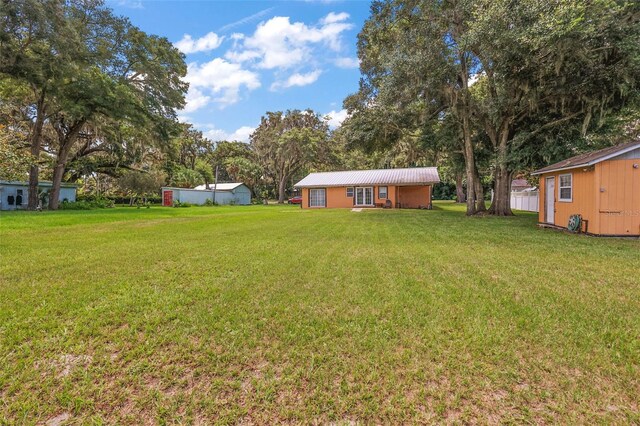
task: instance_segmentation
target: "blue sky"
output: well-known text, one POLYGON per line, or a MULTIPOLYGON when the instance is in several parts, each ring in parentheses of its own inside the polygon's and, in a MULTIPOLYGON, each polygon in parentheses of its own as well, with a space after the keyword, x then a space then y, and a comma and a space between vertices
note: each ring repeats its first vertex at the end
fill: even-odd
POLYGON ((318 113, 331 115, 331 127, 337 126, 346 115, 342 107, 344 97, 357 90, 359 77, 356 42, 358 33, 369 14, 369 1, 302 0, 298 1, 186 1, 110 0, 106 2, 117 14, 126 16, 144 31, 166 37, 185 53, 189 70, 186 79, 190 84, 186 108, 178 114, 182 120, 192 123, 211 140, 233 139, 246 141, 266 111, 311 108, 318 113))

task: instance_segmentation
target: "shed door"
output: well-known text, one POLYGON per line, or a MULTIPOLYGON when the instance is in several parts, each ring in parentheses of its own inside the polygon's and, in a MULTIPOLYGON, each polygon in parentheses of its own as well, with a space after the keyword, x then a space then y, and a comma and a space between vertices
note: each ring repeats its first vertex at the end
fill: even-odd
POLYGON ((546 223, 555 224, 555 177, 546 177, 545 198, 545 219, 546 223))
POLYGON ((169 190, 165 190, 167 191, 163 191, 163 206, 166 206, 171 207, 173 204, 173 191, 169 190))

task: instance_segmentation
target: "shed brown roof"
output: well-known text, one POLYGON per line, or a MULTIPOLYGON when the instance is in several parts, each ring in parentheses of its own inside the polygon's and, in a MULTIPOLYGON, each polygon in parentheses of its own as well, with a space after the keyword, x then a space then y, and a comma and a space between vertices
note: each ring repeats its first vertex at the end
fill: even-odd
POLYGON ((640 140, 636 140, 628 143, 613 146, 588 153, 578 155, 540 169, 533 172, 532 175, 536 175, 546 173, 567 169, 589 166, 635 149, 640 147, 640 140))

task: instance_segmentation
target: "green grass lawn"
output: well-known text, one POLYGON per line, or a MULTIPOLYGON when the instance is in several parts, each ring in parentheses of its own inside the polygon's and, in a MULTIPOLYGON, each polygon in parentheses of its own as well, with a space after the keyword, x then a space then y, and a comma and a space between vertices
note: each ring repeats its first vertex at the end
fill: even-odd
POLYGON ((83 212, 1 213, 0 228, 0 423, 40 423, 57 417, 71 423, 349 423, 447 422, 452 423, 640 423, 640 241, 592 238, 536 228, 534 214, 522 213, 513 218, 465 218, 462 207, 440 202, 433 211, 374 210, 355 213, 348 210, 304 210, 288 206, 117 209, 83 212))

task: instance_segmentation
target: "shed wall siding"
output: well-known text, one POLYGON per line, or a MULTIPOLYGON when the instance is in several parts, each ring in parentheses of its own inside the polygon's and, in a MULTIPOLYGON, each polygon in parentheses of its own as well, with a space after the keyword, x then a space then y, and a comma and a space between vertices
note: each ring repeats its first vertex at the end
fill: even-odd
POLYGON ((598 164, 600 175, 600 184, 596 191, 596 195, 599 199, 599 206, 598 210, 600 226, 598 233, 604 235, 640 235, 640 161, 636 159, 614 159, 598 164), (634 169, 634 164, 639 166, 634 169))
POLYGON ((585 171, 582 169, 575 169, 544 174, 540 176, 539 217, 539 223, 545 223, 545 210, 546 188, 545 182, 547 177, 555 177, 555 226, 567 227, 569 218, 572 214, 580 214, 584 220, 589 220, 589 232, 597 233, 595 197, 595 170, 592 168, 585 171), (572 201, 559 201, 559 176, 568 173, 572 174, 572 201))
POLYGON ((399 191, 398 200, 402 208, 425 208, 430 205, 431 193, 431 186, 412 186, 410 187, 399 187, 399 191))

